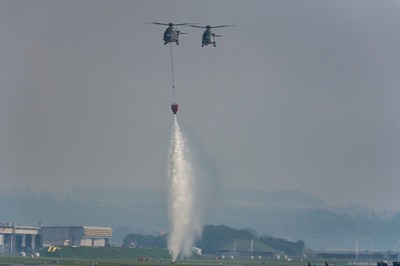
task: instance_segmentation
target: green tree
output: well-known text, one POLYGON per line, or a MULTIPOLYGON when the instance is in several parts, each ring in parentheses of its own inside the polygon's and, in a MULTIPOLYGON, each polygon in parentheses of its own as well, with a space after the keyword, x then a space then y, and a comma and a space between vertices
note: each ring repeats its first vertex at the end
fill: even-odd
POLYGON ((145 235, 134 233, 130 233, 124 238, 123 242, 123 246, 126 247, 148 248, 165 248, 167 247, 166 234, 161 236, 145 235))
POLYGON ((275 249, 280 250, 284 252, 289 255, 295 255, 302 254, 303 250, 305 246, 305 242, 301 240, 299 240, 296 242, 289 241, 285 239, 279 238, 275 238, 268 236, 264 236, 258 239, 260 240, 260 241, 269 246, 270 246, 275 249))

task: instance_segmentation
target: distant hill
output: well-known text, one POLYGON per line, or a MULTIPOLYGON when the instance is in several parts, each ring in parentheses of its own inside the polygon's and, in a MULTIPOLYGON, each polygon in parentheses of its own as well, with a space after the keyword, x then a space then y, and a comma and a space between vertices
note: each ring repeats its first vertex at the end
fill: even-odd
MULTIPOLYGON (((357 240, 360 250, 400 250, 400 244, 400 213, 382 212, 359 206, 349 206, 345 209, 327 205, 318 198, 296 191, 227 190, 221 190, 216 196, 216 200, 206 217, 206 224, 224 224, 236 228, 245 228, 255 236, 267 235, 287 239, 291 241, 304 240, 308 248, 321 249, 354 249, 357 240)), ((113 228, 112 244, 121 245, 124 237, 131 232, 155 235, 166 233, 169 225, 166 202, 166 191, 160 191, 145 189, 115 188, 94 188, 78 186, 63 194, 46 192, 35 192, 28 189, 10 188, 0 188, 1 222, 12 222, 25 225, 37 225, 40 220, 46 225, 86 225, 109 226, 113 228)))
POLYGON ((311 208, 322 208, 326 207, 325 203, 320 199, 303 193, 299 191, 290 190, 274 191, 248 190, 231 190, 222 192, 219 198, 225 205, 238 206, 250 206, 255 208, 257 207, 265 209, 266 208, 278 210, 283 208, 288 209, 311 208))

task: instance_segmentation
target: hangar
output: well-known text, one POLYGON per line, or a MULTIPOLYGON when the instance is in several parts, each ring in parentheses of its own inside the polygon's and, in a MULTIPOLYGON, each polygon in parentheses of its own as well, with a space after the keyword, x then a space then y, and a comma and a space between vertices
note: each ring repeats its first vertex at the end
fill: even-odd
POLYGON ((110 245, 110 239, 112 236, 112 229, 108 227, 86 226, 56 226, 52 227, 41 227, 42 243, 43 247, 52 246, 91 246, 95 247, 108 246, 110 245))
POLYGON ((15 225, 12 223, 0 223, 0 252, 4 254, 5 253, 12 254, 20 252, 32 252, 40 250, 42 247, 55 246, 89 246, 96 247, 109 246, 112 235, 112 228, 108 227, 86 226, 56 226, 44 227, 41 222, 38 226, 29 226, 15 225))
POLYGON ((2 223, 0 229, 0 250, 7 253, 14 253, 24 251, 33 251, 41 248, 41 243, 40 226, 27 226, 15 225, 12 223, 2 223))

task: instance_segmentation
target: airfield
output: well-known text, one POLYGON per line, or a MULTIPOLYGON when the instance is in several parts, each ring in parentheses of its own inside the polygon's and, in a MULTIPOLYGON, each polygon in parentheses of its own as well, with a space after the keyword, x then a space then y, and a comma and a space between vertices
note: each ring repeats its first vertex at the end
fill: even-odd
MULTIPOLYGON (((99 266, 109 266, 140 265, 147 266, 160 265, 168 265, 172 264, 176 265, 213 266, 255 266, 257 265, 262 266, 266 265, 275 266, 307 266, 309 260, 312 266, 325 266, 325 259, 292 259, 291 261, 273 258, 261 259, 262 260, 257 259, 245 258, 217 260, 211 257, 203 258, 197 258, 178 260, 174 263, 172 263, 166 259, 150 259, 147 261, 140 261, 136 259, 118 258, 105 258, 101 259, 91 258, 62 258, 56 259, 47 257, 37 258, 7 257, 0 257, 0 264, 3 265, 74 265, 78 266, 82 265, 99 266)), ((336 260, 328 261, 329 265, 336 266, 347 266, 356 265, 360 266, 377 265, 376 261, 366 260, 336 260)))

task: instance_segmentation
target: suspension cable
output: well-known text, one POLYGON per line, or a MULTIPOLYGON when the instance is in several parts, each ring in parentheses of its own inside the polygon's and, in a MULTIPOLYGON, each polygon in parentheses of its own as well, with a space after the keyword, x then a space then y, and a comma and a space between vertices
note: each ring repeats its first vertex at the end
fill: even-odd
POLYGON ((172 88, 174 88, 174 74, 173 61, 172 46, 170 41, 169 45, 170 43, 170 48, 171 62, 172 78, 172 88))
POLYGON ((170 41, 169 45, 170 43, 170 49, 171 63, 172 79, 172 87, 173 101, 176 101, 175 93, 174 78, 174 73, 173 60, 172 45, 170 41))

